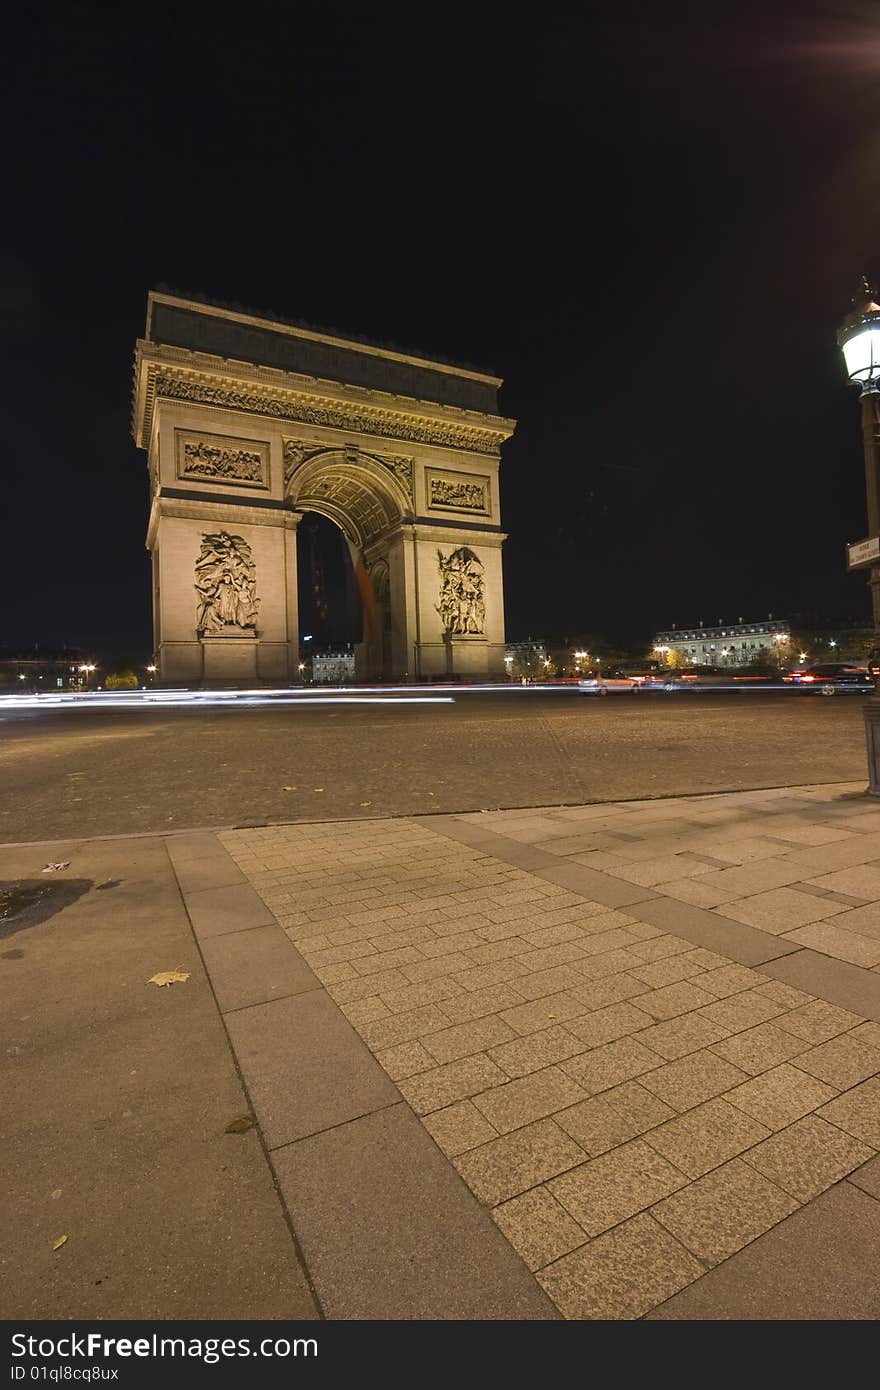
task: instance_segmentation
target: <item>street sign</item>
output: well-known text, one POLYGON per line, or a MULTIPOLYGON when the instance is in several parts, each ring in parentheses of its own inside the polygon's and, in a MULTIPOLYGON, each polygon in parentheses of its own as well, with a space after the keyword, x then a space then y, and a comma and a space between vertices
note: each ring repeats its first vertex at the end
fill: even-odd
POLYGON ((870 565, 880 565, 880 536, 847 545, 847 569, 853 569, 870 565))

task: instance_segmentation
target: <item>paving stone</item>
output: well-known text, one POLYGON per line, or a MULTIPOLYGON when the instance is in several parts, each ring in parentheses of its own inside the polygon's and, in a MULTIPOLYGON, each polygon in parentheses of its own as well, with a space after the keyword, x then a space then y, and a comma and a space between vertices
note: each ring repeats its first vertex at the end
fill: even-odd
POLYGON ((522 997, 510 985, 502 985, 469 993, 465 992, 453 998, 442 1001, 442 1013, 448 1023, 460 1023, 493 1014, 518 1005, 522 1002, 522 997))
POLYGON ((256 927, 277 925, 272 913, 251 885, 246 882, 228 886, 204 889, 184 894, 184 901, 195 933, 199 940, 256 927))
POLYGON ((221 1013, 282 997, 320 988, 319 981, 296 950, 276 925, 210 937, 202 941, 202 952, 221 1013))
POLYGON ((738 964, 728 964, 700 975, 698 982, 700 988, 708 991, 717 998, 723 998, 762 986, 765 982, 764 977, 756 971, 738 964))
POLYGON ((750 990, 719 1000, 700 1010, 701 1016, 728 1029, 732 1033, 739 1032, 776 1017, 783 1012, 783 1007, 755 991, 750 990))
MULTIPOLYGON (((499 1133, 503 1134, 554 1113, 585 1098, 586 1093, 572 1078, 559 1068, 551 1066, 517 1079, 508 1081, 489 1090, 481 1087, 483 1093, 474 1097, 474 1104, 499 1133)), ((499 1077, 504 1075, 495 1067, 499 1077)))
POLYGON ((621 1002, 569 1021, 567 1026, 569 1031, 587 1046, 592 1048, 651 1026, 654 1020, 631 1003, 621 1002))
POLYGON ((649 1318, 697 1321, 837 1321, 845 1324, 854 1319, 875 1321, 880 1303, 880 1261, 876 1260, 880 1241, 880 1204, 846 1181, 830 1189, 649 1314, 649 1318))
POLYGON ((538 1281, 568 1319, 597 1320, 637 1319, 703 1274, 705 1268, 647 1214, 637 1216, 579 1250, 560 1259, 537 1275, 538 1281))
POLYGON ((839 1090, 846 1090, 880 1072, 880 1050, 853 1038, 852 1034, 846 1033, 800 1054, 795 1063, 797 1067, 826 1082, 839 1090))
POLYGON ((716 1264, 730 1256, 797 1209, 797 1201, 765 1178, 740 1159, 735 1159, 701 1178, 686 1189, 659 1202, 652 1210, 652 1215, 698 1258, 709 1264, 716 1264))
POLYGON ((686 1185, 687 1180, 681 1172, 642 1140, 634 1140, 596 1158, 547 1183, 549 1190, 585 1231, 595 1236, 631 1217, 665 1196, 686 1185))
POLYGON ((500 1015, 503 1021, 517 1033, 523 1035, 541 1030, 558 1023, 563 1023, 571 1018, 583 1015, 584 1006, 564 992, 503 1010, 500 1015))
POLYGON ((554 1317, 553 1304, 539 1295, 534 1279, 485 1211, 480 1209, 408 1107, 399 1104, 289 1146, 274 1155, 277 1177, 326 1316, 334 1320, 527 1319, 554 1317))
POLYGON ((704 1050, 695 1052, 661 1066, 643 1075, 640 1083, 677 1111, 686 1110, 726 1091, 746 1079, 746 1074, 713 1052, 704 1050))
POLYGON ((640 1136, 676 1113, 658 1098, 635 1082, 629 1082, 586 1100, 554 1115, 556 1122, 581 1145, 588 1154, 596 1156, 640 1136))
POLYGON ((418 1038, 419 1036, 438 1031, 448 1025, 448 1020, 436 1004, 405 1013, 393 1014, 370 1021, 359 1023, 359 1031, 371 1048, 375 1050, 418 1038))
POLYGON ((775 1026, 775 1022, 758 1025, 714 1044, 711 1050, 750 1075, 757 1075, 795 1057, 806 1050, 808 1046, 804 1040, 775 1026))
POLYGON ((451 1158, 497 1137, 497 1133, 489 1122, 476 1109, 470 1100, 463 1100, 424 1116, 423 1123, 438 1145, 451 1158))
POLYGON ((503 1043, 515 1037, 513 1032, 498 1016, 490 1015, 469 1022, 458 1024, 422 1037, 422 1044, 439 1063, 454 1061, 472 1054, 484 1051, 494 1045, 503 1043))
POLYGON ((674 955, 633 968, 632 973, 635 978, 643 982, 647 988, 654 989, 678 982, 702 974, 702 968, 690 959, 691 952, 674 955))
POLYGON ((873 1149, 815 1115, 809 1115, 757 1145, 744 1156, 747 1162, 802 1203, 813 1198, 874 1156, 873 1149))
POLYGON ((597 980, 629 970, 640 963, 639 958, 630 950, 619 949, 603 952, 597 955, 583 958, 577 962, 577 967, 580 973, 589 979, 597 980))
POLYGON ((880 939, 880 906, 875 902, 870 904, 851 908, 836 915, 833 919, 833 925, 842 930, 865 936, 874 940, 880 939))
POLYGON ((713 1099, 661 1125, 645 1135, 646 1141, 691 1178, 696 1178, 741 1153, 768 1136, 768 1129, 721 1099, 713 1099))
POLYGON ((855 1086, 817 1111, 821 1118, 871 1145, 875 1148, 880 1148, 880 1080, 875 1076, 868 1081, 862 1081, 861 1086, 855 1086))
POLYGON ((786 934, 787 940, 838 958, 849 963, 869 968, 880 964, 880 941, 859 933, 845 930, 838 925, 835 918, 830 922, 815 923, 786 934))
POLYGON ((455 1166, 480 1201, 490 1205, 496 1205, 585 1161, 587 1155, 553 1120, 545 1119, 489 1142, 455 1159, 455 1166))
POLYGON ((355 1000, 348 1004, 339 1004, 341 1012, 362 1032, 361 1025, 381 1018, 391 1017, 390 1012, 378 997, 355 1000))
POLYGON ((585 1244, 589 1237, 554 1198, 546 1187, 537 1187, 494 1208, 491 1215, 531 1270, 536 1270, 585 1244))
POLYGON ((863 863, 839 870, 808 880, 816 886, 873 902, 880 900, 880 867, 870 863, 863 863))
POLYGON ((728 1037, 729 1031, 693 1012, 658 1024, 644 1030, 638 1040, 667 1060, 673 1060, 707 1047, 728 1037))
POLYGON ((872 1158, 848 1175, 848 1180, 875 1198, 880 1200, 880 1155, 872 1158))
POLYGON ((774 934, 781 934, 834 915, 842 910, 840 904, 810 894, 791 887, 783 887, 720 905, 715 909, 719 915, 774 934))
POLYGON ((589 1092, 596 1093, 609 1089, 653 1069, 658 1063, 658 1055, 633 1038, 629 1037, 606 1044, 563 1064, 563 1069, 589 1092))
POLYGON ((804 1005, 815 1002, 812 996, 778 980, 771 980, 756 988, 756 993, 764 996, 779 1004, 786 1010, 795 1010, 804 1005))
POLYGON ((572 992, 587 985, 587 978, 582 970, 578 969, 579 961, 574 964, 559 966, 546 970, 523 976, 517 979, 515 988, 520 996, 527 1001, 537 1000, 551 995, 572 992))
MULTIPOLYGON (((660 935, 634 945, 633 951, 643 963, 650 963, 669 958, 677 954, 689 954, 692 947, 692 942, 663 930, 660 935)), ((645 912, 651 911, 655 916, 662 908, 671 906, 658 898, 643 906, 645 912)))
POLYGON ((267 1147, 274 1148, 399 1101, 398 1091, 346 1020, 323 990, 312 991, 227 1013, 226 1024, 235 1053, 256 1110, 267 1147))
POLYGON ((555 1026, 541 1032, 530 1034, 488 1049, 488 1055, 512 1078, 517 1078, 567 1059, 584 1051, 585 1045, 563 1026, 555 1026))
POLYGON ((772 1130, 782 1129, 833 1098, 833 1088, 789 1064, 784 1063, 732 1089, 725 1097, 729 1102, 758 1120, 772 1130))
POLYGON ((633 997, 646 991, 647 987, 640 981, 626 973, 615 974, 580 985, 568 990, 569 994, 582 1005, 582 1011, 592 1011, 633 997))
POLYGON ((813 999, 778 1016, 774 1021, 775 1026, 816 1046, 852 1029, 861 1021, 857 1015, 823 1000, 813 999))
POLYGON ((640 996, 638 1006, 658 1020, 667 1020, 695 1010, 712 1002, 714 996, 691 983, 682 982, 653 990, 640 996))
POLYGON ((866 1021, 851 1030, 850 1036, 859 1041, 880 1050, 880 1023, 872 1021, 866 1021))
POLYGON ((399 1089, 417 1114, 424 1114, 447 1106, 453 1102, 473 1095, 506 1080, 504 1073, 488 1058, 482 1055, 475 1055, 418 1074, 400 1082, 399 1089))
POLYGON ((783 959, 771 961, 762 966, 761 973, 806 991, 844 1009, 853 1011, 863 1019, 880 1020, 880 973, 876 966, 869 970, 801 946, 795 953, 783 959))
POLYGON ((410 1041, 388 1048, 375 1051, 376 1058, 387 1074, 395 1080, 403 1079, 418 1072, 436 1067, 436 1059, 430 1055, 418 1041, 410 1041))

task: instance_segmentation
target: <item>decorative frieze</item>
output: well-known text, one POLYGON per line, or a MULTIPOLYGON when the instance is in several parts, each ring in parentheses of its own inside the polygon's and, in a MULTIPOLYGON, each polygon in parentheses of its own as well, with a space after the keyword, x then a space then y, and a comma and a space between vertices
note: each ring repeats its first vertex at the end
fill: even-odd
POLYGON ((483 566, 476 554, 467 547, 460 547, 446 556, 438 549, 438 564, 440 579, 439 603, 435 605, 446 633, 456 636, 485 634, 485 607, 483 566))
POLYGON ((390 455, 369 451, 361 451, 355 443, 339 449, 294 438, 283 438, 285 491, 289 488, 295 472, 308 460, 318 455, 326 455, 328 463, 344 458, 347 463, 356 466, 359 455, 378 463, 391 473, 410 501, 414 502, 413 471, 413 459, 405 456, 390 455))
POLYGON ((269 443, 179 430, 175 434, 177 470, 178 478, 186 480, 210 479, 225 484, 263 488, 269 487, 269 443))
POLYGON ((198 597, 196 628, 199 635, 225 633, 236 636, 241 630, 254 629, 257 621, 259 601, 256 597, 256 569, 250 545, 240 536, 223 531, 213 534, 203 534, 201 548, 195 567, 195 587, 198 597))
POLYGON ((163 369, 154 369, 149 373, 154 396, 333 428, 488 454, 496 455, 509 431, 494 430, 437 419, 428 419, 360 403, 335 401, 302 393, 267 387, 237 385, 220 378, 163 369))
POLYGON ((457 474, 443 473, 427 467, 425 471, 426 499, 428 508, 470 512, 486 515, 491 513, 490 490, 490 478, 485 475, 457 474))

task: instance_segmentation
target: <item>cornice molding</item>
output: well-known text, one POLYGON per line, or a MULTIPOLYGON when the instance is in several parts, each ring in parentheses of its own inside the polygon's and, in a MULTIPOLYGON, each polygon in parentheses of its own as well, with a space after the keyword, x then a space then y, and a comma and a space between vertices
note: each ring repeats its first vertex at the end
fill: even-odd
POLYGON ((140 341, 135 354, 132 432, 139 447, 148 447, 156 399, 177 400, 247 414, 435 446, 498 457, 502 443, 512 435, 516 423, 508 419, 374 391, 298 377, 270 368, 248 368, 240 374, 229 375, 230 363, 177 349, 156 348, 140 341))

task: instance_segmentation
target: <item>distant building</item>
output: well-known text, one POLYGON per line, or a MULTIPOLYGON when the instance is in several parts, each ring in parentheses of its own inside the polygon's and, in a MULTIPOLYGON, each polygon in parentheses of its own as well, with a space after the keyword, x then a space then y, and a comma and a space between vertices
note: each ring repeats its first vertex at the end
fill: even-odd
POLYGON ((508 679, 519 680, 524 677, 528 679, 539 679, 545 675, 550 661, 547 644, 543 641, 530 639, 526 641, 506 643, 504 661, 508 679))
POLYGON ((716 626, 707 627, 702 624, 680 629, 676 627, 658 632, 653 640, 655 649, 664 647, 680 653, 690 665, 742 666, 761 658, 761 653, 778 652, 786 658, 791 634, 788 620, 774 620, 771 615, 767 620, 745 623, 741 620, 734 624, 721 622, 716 626))
POLYGON ((312 658, 312 679, 314 683, 341 684, 355 680, 355 656, 352 650, 340 650, 338 651, 315 652, 312 658))
POLYGON ((89 665, 94 672, 94 658, 84 657, 78 652, 71 650, 59 652, 43 652, 35 649, 27 652, 0 652, 0 692, 8 694, 15 692, 48 692, 62 690, 77 690, 86 688, 94 682, 94 675, 80 670, 80 666, 89 665))

